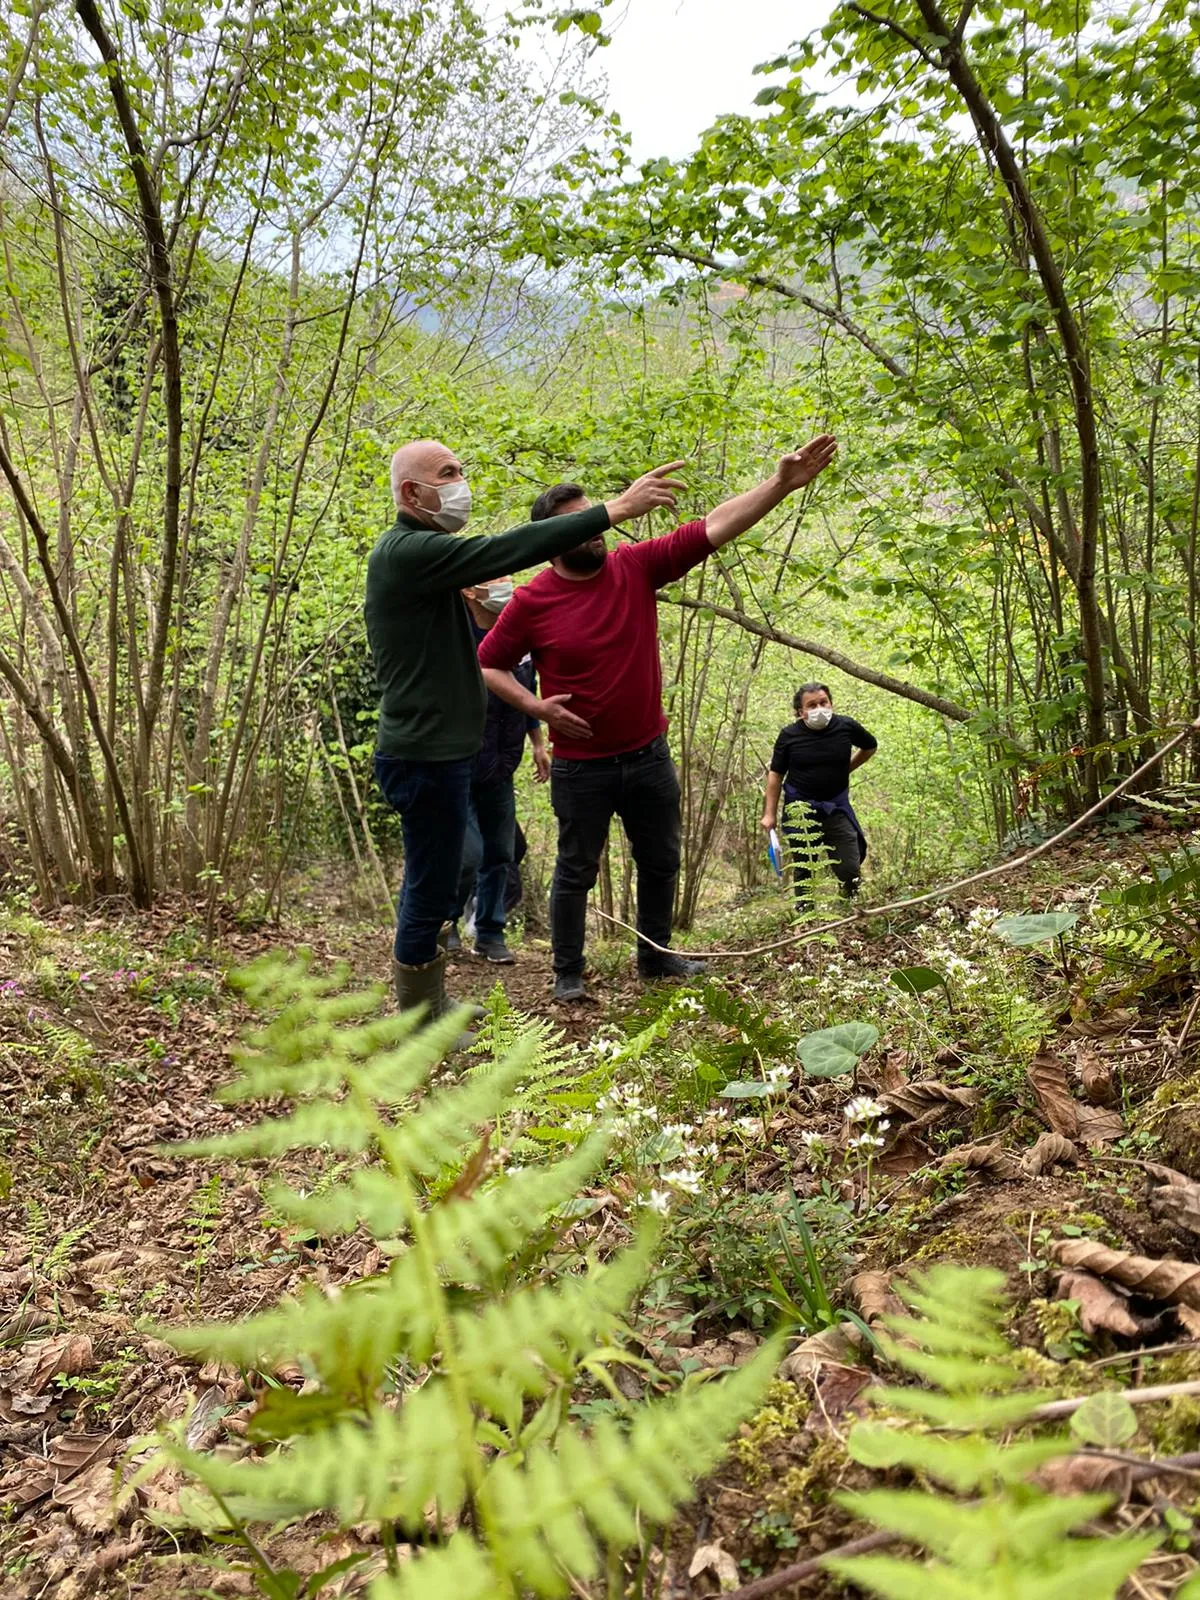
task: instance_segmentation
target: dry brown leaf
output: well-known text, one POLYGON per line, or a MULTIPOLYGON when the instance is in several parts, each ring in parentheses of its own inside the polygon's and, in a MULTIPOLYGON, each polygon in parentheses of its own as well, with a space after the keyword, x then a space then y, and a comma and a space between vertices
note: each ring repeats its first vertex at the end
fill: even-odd
POLYGON ((1050 1253, 1063 1267, 1083 1269, 1109 1279, 1136 1293, 1172 1304, 1181 1304, 1200 1310, 1200 1266, 1168 1258, 1155 1259, 1113 1250, 1089 1240, 1058 1240, 1050 1244, 1050 1253))
POLYGON ((898 1296, 892 1292, 890 1276, 887 1272, 863 1271, 851 1278, 847 1286, 864 1320, 868 1325, 884 1317, 904 1315, 904 1307, 898 1296))
POLYGON ((712 1571, 718 1579, 723 1593, 737 1588, 740 1582, 739 1570, 735 1559, 725 1550, 719 1540, 697 1546, 688 1569, 688 1578, 694 1578, 707 1571, 712 1571))
POLYGON ((1123 1136, 1126 1130, 1119 1112, 1106 1108, 1088 1105, 1079 1105, 1077 1109, 1078 1139, 1089 1146, 1113 1141, 1123 1136))
POLYGON ((1022 1171, 1027 1176, 1038 1176, 1055 1164, 1075 1164, 1078 1159, 1078 1152, 1073 1142, 1059 1133, 1047 1132, 1042 1134, 1021 1160, 1022 1171))
POLYGON ((1136 1012, 1126 1008, 1119 1008, 1102 1017, 1090 1018, 1077 1018, 1064 1029, 1067 1038, 1101 1038, 1128 1032, 1128 1026, 1136 1020, 1136 1012))
POLYGON ((1070 1093, 1064 1064, 1058 1057, 1047 1053, 1039 1053, 1034 1059, 1026 1071, 1043 1115, 1053 1131, 1072 1140, 1077 1136, 1079 1125, 1079 1107, 1070 1093))
POLYGON ((1155 1219, 1194 1234, 1200 1234, 1200 1184, 1190 1183, 1185 1185, 1169 1184, 1152 1188, 1147 1199, 1151 1214, 1155 1219))
POLYGON ((879 1091, 894 1092, 900 1089, 906 1084, 908 1076, 909 1056, 908 1052, 902 1049, 897 1049, 888 1052, 881 1065, 876 1069, 875 1080, 879 1091))
POLYGON ((1119 1095, 1112 1065, 1104 1063, 1095 1055, 1088 1055, 1083 1061, 1081 1071, 1081 1082, 1085 1097, 1093 1106, 1112 1107, 1118 1103, 1119 1095))
POLYGON ((1102 1457, 1085 1454, 1077 1454, 1050 1461, 1037 1471, 1034 1481, 1054 1496, 1069 1496, 1099 1492, 1113 1495, 1119 1505, 1128 1499, 1132 1482, 1131 1465, 1102 1457))
POLYGON ((887 1178, 907 1177, 931 1161, 931 1153, 926 1145, 915 1135, 910 1127, 902 1130, 876 1163, 877 1170, 887 1178))
POLYGON ((106 1461, 114 1454, 118 1443, 116 1434, 93 1432, 89 1433, 69 1433, 61 1435, 55 1440, 48 1458, 55 1471, 57 1482, 62 1483, 93 1465, 106 1461))
POLYGON ((881 1100, 894 1115, 912 1118, 918 1118, 931 1111, 941 1114, 956 1105, 970 1108, 979 1102, 979 1091, 975 1089, 948 1085, 938 1080, 923 1080, 903 1085, 880 1096, 881 1100))
POLYGON ((850 1323, 825 1329, 804 1339, 780 1364, 780 1375, 802 1387, 825 1366, 830 1363, 851 1366, 858 1360, 860 1336, 850 1323))
POLYGON ((805 1425, 808 1431, 815 1435, 824 1436, 833 1432, 849 1410, 862 1411, 865 1407, 854 1404, 872 1379, 870 1372, 863 1368, 830 1363, 817 1374, 814 1384, 815 1400, 805 1425))
POLYGON ((1176 1186, 1186 1188, 1194 1184, 1195 1180, 1174 1169, 1154 1162, 1144 1161, 1138 1163, 1146 1173, 1148 1179, 1162 1185, 1176 1186))
POLYGON ((1078 1301, 1080 1324, 1084 1332, 1090 1334, 1101 1330, 1129 1337, 1137 1336, 1142 1330, 1140 1322, 1130 1312, 1123 1298, 1107 1284, 1090 1273, 1082 1271, 1068 1271, 1059 1276, 1056 1292, 1057 1299, 1078 1301))
POLYGON ((961 1146, 949 1151, 938 1160, 937 1166, 942 1169, 954 1166, 964 1166, 969 1170, 978 1171, 997 1181, 1011 1181, 1023 1176, 1020 1161, 1010 1152, 1005 1150, 996 1142, 961 1146))
POLYGON ((1178 1323, 1184 1332, 1194 1338, 1200 1338, 1200 1312, 1190 1307, 1178 1304, 1174 1309, 1174 1314, 1178 1323))
POLYGON ((105 1462, 92 1466, 69 1482, 57 1485, 51 1497, 52 1503, 66 1508, 72 1521, 85 1532, 94 1534, 111 1530, 121 1515, 115 1501, 115 1482, 113 1468, 105 1462))
POLYGON ((487 1172, 490 1160, 490 1141, 491 1135, 490 1130, 483 1137, 453 1186, 444 1197, 447 1201, 468 1198, 473 1192, 487 1172))
POLYGON ((936 1052, 933 1063, 937 1066, 961 1066, 965 1058, 964 1049, 954 1045, 944 1045, 936 1052))

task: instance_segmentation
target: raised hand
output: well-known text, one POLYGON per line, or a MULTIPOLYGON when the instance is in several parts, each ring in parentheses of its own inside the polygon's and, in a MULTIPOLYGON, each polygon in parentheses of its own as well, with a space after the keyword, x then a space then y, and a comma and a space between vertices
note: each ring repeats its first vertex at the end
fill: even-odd
POLYGON ((781 458, 778 468, 778 477, 786 493, 791 493, 813 481, 833 460, 837 451, 837 441, 831 434, 821 434, 799 450, 788 454, 781 458))
POLYGON ((540 701, 536 715, 552 729, 572 739, 589 739, 593 736, 590 726, 583 718, 566 709, 566 702, 572 698, 572 694, 561 694, 548 697, 540 701))
POLYGON ((686 465, 680 460, 658 466, 640 477, 615 499, 606 503, 611 525, 643 515, 649 511, 663 506, 673 508, 675 504, 675 492, 687 486, 669 475, 686 465))

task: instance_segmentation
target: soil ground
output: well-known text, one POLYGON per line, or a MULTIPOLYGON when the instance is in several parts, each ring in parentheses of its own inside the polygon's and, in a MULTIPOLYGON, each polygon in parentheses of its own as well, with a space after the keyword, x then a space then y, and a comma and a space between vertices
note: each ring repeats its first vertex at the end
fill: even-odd
MULTIPOLYGON (((13 1599, 249 1592, 244 1576, 191 1567, 189 1549, 148 1521, 144 1512, 171 1508, 178 1484, 156 1482, 114 1518, 110 1466, 161 1421, 190 1413, 189 1439, 200 1450, 241 1439, 255 1396, 236 1370, 181 1359, 149 1325, 249 1315, 310 1279, 330 1287, 377 1271, 380 1256, 361 1235, 332 1245, 294 1238, 271 1215, 253 1171, 164 1155, 163 1145, 229 1130, 239 1118, 213 1096, 230 1075, 230 1051, 251 1015, 223 974, 270 949, 308 947, 321 968, 345 961, 357 980, 387 976, 388 934, 319 898, 282 927, 221 928, 217 958, 205 954, 200 908, 178 899, 140 915, 118 906, 13 914, 0 923, 0 1491, 9 1513, 0 1538, 0 1592, 13 1599)), ((739 1582, 819 1552, 848 1536, 849 1521, 831 1497, 856 1479, 840 1445, 865 1379, 853 1357, 776 1386, 770 1405, 672 1532, 663 1572, 663 1596, 718 1593, 721 1554, 735 1558, 739 1582), (703 1545, 719 1552, 691 1579, 694 1552, 703 1545)), ((1007 1273, 1023 1338, 1043 1349, 1053 1277, 1038 1240, 1082 1215, 1118 1249, 1193 1260, 1195 1239, 1149 1214, 1138 1170, 1104 1165, 1100 1146, 1076 1167, 1038 1176, 970 1174, 871 1239, 852 1269, 895 1274, 937 1259, 994 1263, 1007 1273)), ((1190 995, 1175 990, 1099 1022, 1089 1044, 1123 1067, 1125 1103, 1149 1103, 1168 1081, 1177 1084, 1176 1113, 1160 1123, 1156 1157, 1200 1178, 1200 1099, 1193 1086, 1194 1048, 1169 1056, 1190 995)), ((495 970, 468 956, 455 962, 454 985, 462 997, 482 999, 499 976, 518 1009, 548 1018, 580 1042, 638 1007, 643 994, 627 964, 608 960, 593 1007, 552 1006, 548 951, 534 942, 510 969, 495 970)), ((827 1102, 801 1088, 772 1123, 773 1147, 747 1169, 747 1190, 806 1184, 801 1130, 820 1126, 827 1102)), ((1132 1300, 1147 1336, 1104 1345, 1129 1359, 1117 1368, 1124 1383, 1200 1375, 1200 1360, 1186 1352, 1153 1364, 1138 1357, 1137 1346, 1188 1342, 1191 1332, 1165 1304, 1132 1300)), ((759 1342, 756 1329, 699 1317, 672 1351, 669 1336, 647 1338, 659 1365, 736 1366, 759 1342)), ((1135 1594, 1159 1600, 1192 1568, 1190 1534, 1135 1594)), ((764 1005, 796 954, 784 951, 741 970, 764 1005)), ((1068 1392, 1089 1380, 1082 1344, 1077 1359, 1044 1366, 1049 1392, 1068 1392)), ((1199 1410, 1178 1405, 1162 1438, 1175 1451, 1194 1450, 1199 1410)), ((309 1561, 316 1528, 293 1530, 273 1551, 309 1561)), ((1085 853, 1050 864, 1056 883, 1084 873, 1085 853)), ((369 1564, 327 1594, 359 1592, 372 1572, 369 1564)), ((906 1178, 902 1157, 888 1179, 901 1194, 906 1178)), ((810 959, 816 975, 830 948, 810 959)))

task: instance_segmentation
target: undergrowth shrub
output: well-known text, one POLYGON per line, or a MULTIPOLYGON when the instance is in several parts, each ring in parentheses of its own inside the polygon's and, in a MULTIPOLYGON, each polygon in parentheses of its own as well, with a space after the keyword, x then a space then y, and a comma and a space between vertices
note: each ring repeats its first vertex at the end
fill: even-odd
POLYGON ((342 1526, 375 1523, 388 1567, 371 1585, 371 1600, 487 1600, 520 1594, 563 1595, 670 1516, 762 1395, 780 1351, 771 1344, 737 1374, 637 1406, 623 1401, 606 1368, 620 1358, 621 1319, 651 1266, 658 1232, 652 1218, 607 1262, 585 1257, 564 1242, 577 1193, 605 1156, 605 1134, 595 1131, 560 1159, 509 1169, 487 1161, 488 1141, 527 1096, 541 1101, 566 1064, 553 1033, 493 1006, 491 1032, 505 1047, 498 1059, 467 1059, 461 1078, 430 1084, 431 1075, 463 1026, 461 1013, 419 1031, 412 1015, 379 1016, 379 993, 349 993, 298 963, 271 957, 239 979, 251 1001, 275 1015, 252 1036, 226 1099, 246 1102, 287 1096, 293 1108, 226 1136, 183 1147, 193 1155, 266 1159, 311 1148, 346 1161, 335 1179, 315 1194, 280 1184, 270 1198, 275 1212, 327 1238, 363 1227, 391 1261, 386 1272, 327 1294, 315 1286, 248 1320, 163 1332, 180 1350, 263 1372, 293 1362, 313 1380, 301 1393, 271 1388, 250 1421, 258 1453, 238 1461, 188 1450, 181 1428, 161 1448, 195 1482, 182 1507, 191 1525, 242 1543, 260 1592, 284 1600, 322 1585, 271 1565, 253 1525, 286 1525, 326 1511, 342 1526), (572 1397, 582 1379, 602 1384, 624 1409, 586 1431, 571 1416, 572 1397))
POLYGON ((928 1386, 877 1390, 875 1402, 925 1426, 879 1421, 859 1423, 849 1435, 848 1450, 862 1464, 875 1469, 905 1468, 923 1482, 921 1487, 877 1490, 841 1497, 854 1514, 931 1552, 933 1560, 875 1555, 829 1560, 829 1568, 869 1592, 898 1600, 1110 1600, 1159 1542, 1153 1535, 1086 1538, 1072 1536, 1112 1502, 1103 1494, 1056 1497, 1030 1484, 1029 1476, 1054 1458, 1072 1453, 1073 1446, 1061 1437, 1006 1440, 989 1437, 1017 1427, 1037 1408, 1042 1396, 1023 1387, 1025 1379, 1001 1330, 1003 1274, 992 1270, 938 1266, 902 1292, 920 1318, 887 1318, 892 1337, 882 1341, 887 1358, 928 1386))

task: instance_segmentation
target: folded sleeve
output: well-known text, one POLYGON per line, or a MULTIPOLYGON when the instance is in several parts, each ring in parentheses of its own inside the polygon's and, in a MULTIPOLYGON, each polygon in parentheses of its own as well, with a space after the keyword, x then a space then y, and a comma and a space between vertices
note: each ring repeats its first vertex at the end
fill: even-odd
POLYGON ((642 567, 653 588, 657 589, 678 580, 713 553, 713 547, 708 541, 705 521, 701 519, 681 525, 668 535, 645 540, 630 548, 630 554, 642 567))
POLYGON ((852 742, 857 748, 868 751, 877 749, 878 745, 877 739, 857 721, 847 717, 846 721, 852 742))

